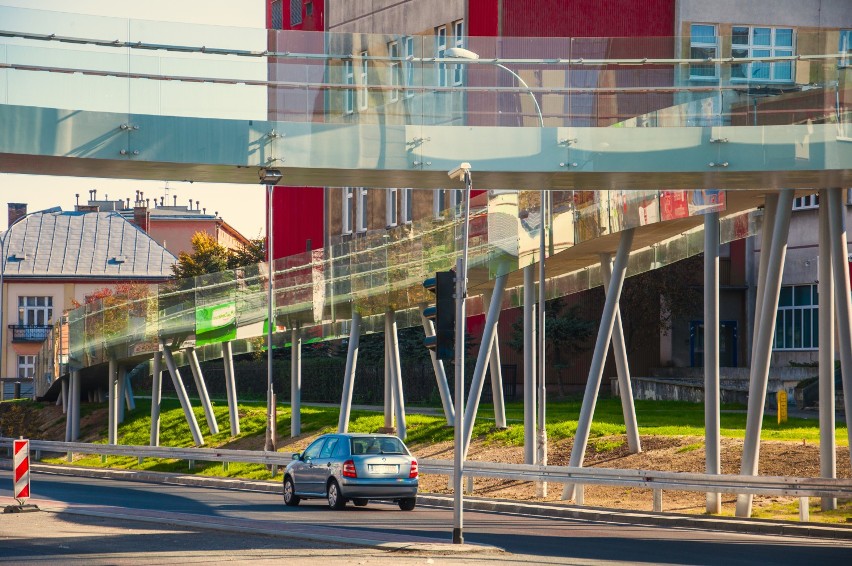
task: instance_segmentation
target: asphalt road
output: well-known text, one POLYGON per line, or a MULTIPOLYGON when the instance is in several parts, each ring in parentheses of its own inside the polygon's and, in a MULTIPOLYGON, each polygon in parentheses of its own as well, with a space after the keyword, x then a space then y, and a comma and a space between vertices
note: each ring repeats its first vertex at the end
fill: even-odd
MULTIPOLYGON (((499 546, 516 556, 532 562, 590 563, 613 562, 665 564, 723 564, 728 565, 764 563, 781 564, 852 564, 852 542, 702 531, 689 529, 653 527, 467 511, 465 515, 465 541, 499 546)), ((207 521, 250 529, 260 527, 281 532, 307 532, 366 539, 411 540, 450 540, 452 512, 444 509, 419 507, 413 512, 402 512, 395 505, 374 503, 364 508, 347 507, 342 513, 329 510, 323 501, 309 501, 296 508, 284 507, 281 497, 264 493, 37 474, 33 474, 33 499, 61 502, 75 508, 121 508, 128 519, 136 516, 161 517, 165 520, 192 518, 201 522, 207 521)), ((27 560, 26 538, 16 538, 13 545, 0 531, 0 559, 27 560)), ((169 537, 145 537, 147 548, 161 552, 169 537)), ((2 485, 0 503, 9 503, 7 490, 2 485)), ((214 542, 220 539, 216 536, 198 538, 203 549, 204 540, 214 542)), ((243 538, 247 550, 252 548, 251 536, 243 538)))

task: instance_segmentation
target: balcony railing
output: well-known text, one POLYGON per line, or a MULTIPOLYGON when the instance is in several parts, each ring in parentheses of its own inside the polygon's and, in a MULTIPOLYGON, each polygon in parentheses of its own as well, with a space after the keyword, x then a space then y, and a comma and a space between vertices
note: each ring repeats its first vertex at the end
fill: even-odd
POLYGON ((9 328, 12 333, 12 343, 31 342, 42 342, 47 338, 53 327, 52 325, 9 325, 9 328))

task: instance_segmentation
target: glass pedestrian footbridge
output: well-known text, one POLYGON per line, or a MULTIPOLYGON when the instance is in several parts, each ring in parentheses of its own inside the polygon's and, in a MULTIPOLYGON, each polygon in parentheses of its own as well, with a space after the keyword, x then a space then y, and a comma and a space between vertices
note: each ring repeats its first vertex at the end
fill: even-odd
MULTIPOLYGON (((284 185, 443 188, 462 187, 446 175, 463 161, 471 163, 474 188, 487 190, 474 199, 469 241, 471 295, 483 294, 500 274, 509 276, 504 308, 521 304, 519 269, 539 261, 538 242, 543 229, 547 235, 547 296, 558 297, 600 284, 600 254, 614 252, 621 231, 634 228, 630 273, 656 268, 702 251, 702 214, 720 212, 723 242, 744 237, 755 232, 764 194, 783 188, 812 189, 852 186, 852 128, 849 124, 852 77, 841 53, 829 52, 745 58, 676 58, 684 38, 463 38, 464 50, 437 44, 433 36, 309 33, 202 26, 105 18, 0 7, 0 172, 256 184, 262 168, 280 169, 284 185), (542 215, 540 190, 552 191, 552 208, 542 215)), ((353 311, 363 315, 364 331, 383 330, 382 313, 393 309, 401 326, 420 325, 418 306, 429 299, 421 285, 426 276, 451 267, 462 248, 461 217, 451 209, 433 219, 328 245, 325 249, 276 261, 272 278, 276 328, 300 328, 304 337, 319 340, 346 335, 353 311)), ((194 344, 200 358, 221 357, 220 341, 235 341, 234 353, 261 348, 267 316, 268 269, 262 265, 186 281, 129 290, 69 313, 67 324, 57 325, 52 344, 68 346, 44 350, 37 375, 54 375, 107 362, 148 358, 163 338, 173 345, 194 344)), ((482 299, 469 303, 468 315, 484 312, 482 299)), ((798 45, 825 45, 812 38, 801 32, 798 45)))

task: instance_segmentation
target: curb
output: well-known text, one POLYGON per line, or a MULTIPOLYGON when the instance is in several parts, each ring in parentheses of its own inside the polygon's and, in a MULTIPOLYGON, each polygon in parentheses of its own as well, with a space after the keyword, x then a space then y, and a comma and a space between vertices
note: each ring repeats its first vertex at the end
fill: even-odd
MULTIPOLYGON (((721 531, 749 534, 777 535, 827 539, 852 540, 852 527, 776 520, 734 518, 718 516, 699 516, 671 513, 657 513, 626 511, 543 503, 527 503, 513 500, 465 497, 464 506, 466 510, 601 522, 721 531)), ((64 475, 225 489, 273 493, 281 495, 280 482, 211 477, 194 475, 158 472, 74 467, 40 464, 34 464, 31 469, 39 472, 64 475)), ((442 508, 453 508, 453 496, 418 493, 418 504, 442 508)), ((0 461, 0 467, 8 468, 8 461, 0 461)))

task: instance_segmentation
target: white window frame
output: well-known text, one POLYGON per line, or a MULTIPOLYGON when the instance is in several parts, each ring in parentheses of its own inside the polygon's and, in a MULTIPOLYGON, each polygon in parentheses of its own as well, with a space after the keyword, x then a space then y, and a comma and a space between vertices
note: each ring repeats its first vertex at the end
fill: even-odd
MULTIPOLYGON (((445 57, 447 46, 447 25, 435 27, 435 57, 440 59, 445 57)), ((447 67, 447 63, 440 63, 436 65, 436 84, 440 87, 446 87, 448 84, 447 67)))
POLYGON ((388 188, 386 191, 386 227, 397 227, 399 219, 398 212, 398 201, 397 196, 398 192, 398 188, 388 188))
POLYGON ((819 196, 818 192, 813 194, 795 198, 793 202, 793 210, 797 210, 818 209, 819 205, 819 196))
MULTIPOLYGON (((733 25, 732 30, 732 36, 731 57, 735 59, 742 57, 748 58, 761 57, 792 56, 796 54, 796 29, 789 27, 780 27, 745 25, 733 25), (748 44, 733 44, 733 31, 737 28, 746 28, 748 32, 748 44), (754 43, 755 30, 770 30, 770 36, 769 45, 758 45, 754 43), (778 31, 791 31, 791 46, 786 46, 775 45, 778 31), (734 55, 735 51, 746 51, 743 56, 734 55)), ((795 79, 795 66, 792 61, 780 62, 735 64, 731 65, 732 73, 731 82, 793 83, 795 79), (768 77, 754 77, 757 68, 761 68, 768 64, 768 77), (790 77, 776 78, 778 70, 787 66, 790 70, 790 77), (733 76, 738 67, 744 67, 744 77, 733 76)))
POLYGON ((839 67, 848 67, 852 66, 852 29, 841 29, 839 33, 839 52, 843 55, 839 60, 839 67))
MULTIPOLYGON (((464 43, 464 20, 458 20, 452 23, 453 35, 453 41, 454 47, 463 48, 465 47, 464 43)), ((453 71, 453 86, 458 86, 463 85, 465 65, 459 64, 455 64, 453 71)))
POLYGON ((819 346, 818 327, 818 284, 808 284, 806 285, 795 285, 782 287, 782 295, 786 289, 791 289, 791 306, 779 306, 777 312, 776 326, 773 338, 773 351, 794 351, 817 350, 819 346), (796 291, 797 287, 811 287, 811 304, 803 305, 795 305, 796 291), (796 330, 805 325, 804 321, 806 316, 810 316, 810 344, 805 344, 804 328, 800 330, 801 345, 796 346, 796 330), (786 344, 788 323, 792 323, 792 344, 786 344))
POLYGON ((446 194, 444 189, 433 190, 433 215, 435 219, 439 219, 443 216, 443 212, 446 208, 446 194))
POLYGON ((25 326, 47 326, 52 323, 53 309, 53 296, 18 296, 18 324, 25 326))
MULTIPOLYGON (((719 45, 718 26, 713 24, 693 23, 690 27, 690 48, 689 59, 695 59, 700 58, 693 54, 694 49, 708 50, 713 49, 712 58, 718 58, 719 50, 719 45), (697 39, 694 31, 696 27, 709 27, 713 29, 714 42, 710 42, 697 39)), ((689 76, 690 80, 715 80, 719 78, 719 65, 714 63, 708 63, 706 64, 693 64, 689 66, 689 76), (711 66, 714 74, 695 74, 694 71, 700 69, 710 69, 711 66)))
POLYGON ((367 188, 359 187, 356 190, 356 233, 365 233, 368 228, 368 197, 367 188))
POLYGON ((400 210, 401 220, 403 224, 411 224, 413 219, 413 188, 405 188, 401 190, 401 199, 400 210))
POLYGON ((404 66, 404 75, 405 97, 409 98, 413 96, 414 92, 412 88, 414 85, 414 37, 410 36, 407 36, 402 39, 403 45, 403 51, 405 59, 404 66))
POLYGON ((354 114, 354 92, 352 87, 354 86, 354 73, 353 62, 351 59, 343 60, 344 83, 346 87, 344 91, 344 114, 354 114))
POLYGON ((399 41, 392 41, 388 43, 388 55, 389 59, 388 72, 388 85, 392 88, 389 92, 389 102, 396 102, 399 100, 400 72, 399 51, 399 41))
POLYGON ((32 378, 35 374, 35 365, 36 355, 17 355, 17 377, 22 378, 32 378))
POLYGON ((360 54, 360 59, 359 63, 360 67, 360 86, 358 93, 359 110, 366 110, 369 105, 368 87, 369 83, 369 76, 368 78, 369 67, 368 52, 363 50, 360 54))
POLYGON ((353 187, 344 187, 342 197, 342 234, 347 235, 352 234, 354 218, 354 204, 353 187))

